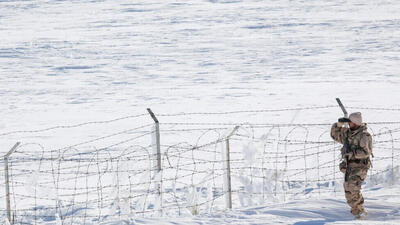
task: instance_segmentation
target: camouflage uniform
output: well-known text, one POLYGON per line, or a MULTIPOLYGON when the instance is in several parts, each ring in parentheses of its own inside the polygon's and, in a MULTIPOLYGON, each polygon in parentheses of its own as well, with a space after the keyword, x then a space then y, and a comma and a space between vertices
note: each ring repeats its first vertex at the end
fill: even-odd
MULTIPOLYGON (((347 200, 348 205, 352 208, 351 213, 355 215, 358 215, 364 211, 363 205, 364 199, 361 193, 361 185, 367 175, 368 170, 371 166, 370 157, 372 153, 372 136, 368 133, 366 124, 361 124, 359 128, 355 130, 351 130, 350 128, 343 127, 343 123, 333 123, 331 130, 331 137, 336 141, 342 144, 347 140, 349 148, 348 169, 349 167, 347 179, 344 183, 345 196, 347 200)), ((340 165, 340 170, 345 173, 346 171, 346 165, 343 161, 340 165)), ((345 159, 345 146, 343 146, 341 150, 342 158, 345 159)))

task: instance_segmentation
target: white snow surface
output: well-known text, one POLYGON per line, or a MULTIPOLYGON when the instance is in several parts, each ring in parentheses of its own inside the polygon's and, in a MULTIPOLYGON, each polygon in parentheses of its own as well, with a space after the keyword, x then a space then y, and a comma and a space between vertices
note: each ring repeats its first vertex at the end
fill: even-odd
POLYGON ((392 194, 398 191, 399 185, 384 188, 378 187, 362 191, 367 196, 365 206, 368 211, 368 215, 362 219, 358 220, 351 216, 341 192, 331 198, 313 199, 289 202, 284 204, 276 204, 261 206, 238 209, 228 212, 224 212, 187 218, 172 218, 136 219, 134 224, 261 224, 287 224, 306 225, 310 224, 314 225, 321 224, 397 224, 400 219, 400 199, 398 194, 392 194))
MULTIPOLYGON (((189 112, 221 112, 241 110, 275 109, 335 105, 335 97, 340 97, 346 105, 392 108, 400 108, 400 12, 400 0, 354 0, 350 1, 322 0, 298 1, 281 0, 257 1, 223 0, 198 0, 176 1, 164 0, 134 1, 110 0, 96 1, 28 0, 22 1, 0 0, 0 133, 35 130, 62 125, 72 125, 92 121, 101 121, 132 115, 147 113, 146 108, 152 108, 155 114, 189 112)), ((369 216, 360 222, 351 217, 342 191, 326 196, 238 208, 228 211, 205 213, 192 217, 158 217, 108 221, 103 224, 270 224, 400 224, 400 184, 381 179, 379 184, 372 185, 366 184, 363 192, 369 216)), ((1 154, 7 152, 16 141, 46 143, 50 149, 68 145, 119 130, 123 127, 130 128, 153 122, 149 116, 139 124, 121 124, 100 130, 93 126, 78 132, 65 131, 53 139, 49 133, 28 135, 23 134, 0 136, 1 154)), ((252 118, 247 115, 219 119, 223 122, 243 123, 252 121, 286 123, 331 123, 341 116, 340 108, 321 111, 278 113, 252 118)), ((399 112, 364 111, 366 121, 399 121, 399 112)), ((211 118, 206 115, 195 118, 197 122, 209 122, 211 118)), ((247 152, 243 150, 249 162, 253 161, 254 151, 247 152)), ((47 224, 56 224, 60 221, 52 221, 47 224)), ((34 175, 30 183, 36 183, 34 175)), ((248 149, 255 149, 249 144, 248 149)))

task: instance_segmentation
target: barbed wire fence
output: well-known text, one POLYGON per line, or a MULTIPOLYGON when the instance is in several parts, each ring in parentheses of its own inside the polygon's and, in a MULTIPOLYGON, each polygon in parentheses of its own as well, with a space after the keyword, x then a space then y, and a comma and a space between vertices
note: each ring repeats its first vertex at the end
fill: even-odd
MULTIPOLYGON (((323 196, 342 193, 343 176, 339 169, 341 146, 330 139, 330 123, 295 123, 217 122, 193 122, 192 116, 208 117, 213 116, 224 117, 301 111, 331 109, 337 105, 312 107, 221 112, 162 114, 154 115, 152 123, 148 113, 124 117, 106 121, 88 122, 75 125, 59 126, 37 130, 1 133, 0 137, 6 138, 13 135, 22 135, 21 143, 2 161, 1 172, 5 180, 0 187, 0 201, 6 203, 2 210, 2 217, 11 223, 20 224, 39 224, 53 220, 58 224, 95 224, 110 220, 124 220, 128 221, 143 217, 196 215, 203 213, 216 213, 232 208, 264 204, 268 202, 283 202, 291 200, 323 196), (68 146, 52 149, 38 142, 24 142, 23 136, 66 129, 74 129, 90 125, 97 126, 127 121, 131 119, 139 119, 136 127, 94 137, 68 146)), ((366 181, 366 186, 374 186, 384 181, 393 183, 398 181, 400 149, 397 145, 399 143, 400 121, 368 122, 374 141, 374 151, 373 166, 366 181)), ((395 111, 399 109, 347 107, 352 109, 395 111)))

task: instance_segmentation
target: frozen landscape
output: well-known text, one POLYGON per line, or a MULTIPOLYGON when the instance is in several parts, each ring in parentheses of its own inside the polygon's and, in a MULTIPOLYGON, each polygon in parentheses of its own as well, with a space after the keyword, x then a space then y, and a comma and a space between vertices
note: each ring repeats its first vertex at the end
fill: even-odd
MULTIPOLYGON (((400 224, 400 182, 399 178, 400 94, 400 2, 392 0, 241 1, 237 0, 137 1, 110 0, 98 1, 24 0, 0 0, 0 152, 4 155, 18 142, 22 142, 9 159, 11 176, 11 206, 15 224, 330 224, 400 224), (330 126, 342 113, 335 100, 339 96, 350 112, 361 111, 374 137, 374 164, 363 186, 369 216, 364 221, 354 220, 345 201, 342 184, 343 176, 338 169, 340 146, 331 140, 328 133, 330 126), (226 139, 235 126, 240 126, 230 139, 233 199, 233 210, 227 210, 226 139), (157 172, 153 121, 146 109, 150 107, 160 121, 162 173, 157 172)), ((5 183, 2 179, 0 187, 1 222, 7 223, 5 183)), ((0 177, 5 177, 5 163, 2 159, 0 177)))

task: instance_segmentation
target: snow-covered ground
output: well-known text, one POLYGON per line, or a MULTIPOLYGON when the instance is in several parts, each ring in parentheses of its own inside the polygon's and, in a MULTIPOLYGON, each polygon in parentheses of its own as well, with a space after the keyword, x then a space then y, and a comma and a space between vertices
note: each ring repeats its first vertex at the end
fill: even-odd
POLYGON ((363 220, 356 220, 349 214, 349 210, 345 207, 346 203, 340 193, 330 198, 314 199, 299 201, 294 201, 283 204, 275 204, 238 209, 229 212, 185 218, 178 218, 170 219, 166 218, 144 219, 138 219, 134 220, 134 224, 261 224, 294 224, 298 225, 337 224, 398 224, 400 217, 400 200, 399 195, 393 193, 398 192, 399 185, 389 187, 377 187, 365 190, 364 192, 367 197, 365 205, 369 213, 363 220))
MULTIPOLYGON (((247 110, 298 108, 335 105, 335 97, 340 97, 347 106, 355 106, 350 111, 365 107, 379 107, 389 109, 399 109, 400 61, 400 2, 392 0, 325 1, 321 0, 299 1, 280 0, 276 1, 202 0, 174 1, 167 0, 137 1, 109 0, 98 1, 8 0, 0 2, 0 139, 1 153, 5 153, 18 141, 40 143, 47 150, 53 150, 139 126, 151 124, 151 118, 146 116, 133 120, 125 120, 102 127, 89 125, 80 130, 68 129, 56 129, 49 132, 7 134, 11 132, 38 130, 59 125, 71 125, 94 121, 104 121, 131 115, 146 114, 149 106, 157 115, 186 112, 223 112, 247 110)), ((353 223, 341 191, 333 195, 259 206, 235 208, 232 212, 204 213, 195 217, 173 218, 135 218, 132 223, 159 223, 163 221, 180 224, 195 223, 221 223, 248 224, 274 223, 292 224, 353 223)), ((338 107, 324 109, 281 111, 265 113, 244 113, 215 116, 206 114, 186 117, 159 116, 161 122, 227 123, 223 128, 229 129, 238 123, 270 123, 329 124, 342 114, 338 107)), ((366 187, 366 206, 370 212, 369 223, 399 223, 399 185, 390 185, 384 179, 383 184, 366 187)), ((398 111, 363 109, 366 122, 400 121, 398 111)), ((168 144, 178 143, 182 137, 193 143, 201 134, 176 136, 172 133, 161 140, 168 144)), ((315 141, 330 127, 326 126, 309 136, 308 140, 315 141)), ((387 165, 378 164, 376 169, 384 169, 387 165)), ((383 149, 377 156, 386 157, 383 149)))
MULTIPOLYGON (((283 108, 289 106, 320 105, 335 104, 334 97, 342 97, 345 103, 354 105, 389 106, 398 106, 399 58, 399 2, 386 0, 322 1, 233 1, 229 0, 203 1, 118 1, 114 0, 98 1, 8 1, 0 1, 0 84, 1 107, 2 117, 0 124, 2 130, 23 130, 96 119, 100 120, 144 112, 146 107, 152 107, 155 112, 188 111, 220 111, 236 109, 283 108)), ((334 119, 323 117, 328 121, 334 119)))

